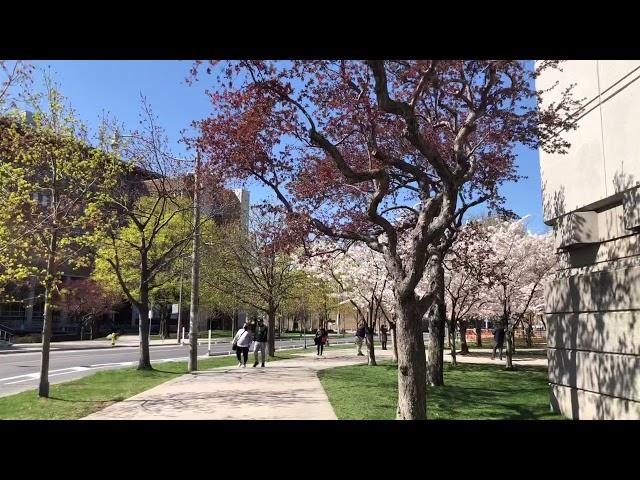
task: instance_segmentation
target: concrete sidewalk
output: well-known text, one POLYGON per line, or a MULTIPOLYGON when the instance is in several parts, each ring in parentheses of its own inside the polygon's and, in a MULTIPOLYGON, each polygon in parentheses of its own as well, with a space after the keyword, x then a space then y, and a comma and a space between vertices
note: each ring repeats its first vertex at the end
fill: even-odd
MULTIPOLYGON (((250 363, 246 368, 225 367, 184 375, 86 417, 95 420, 120 419, 155 420, 166 419, 193 420, 197 419, 218 420, 336 420, 336 416, 316 374, 321 369, 366 363, 366 356, 355 356, 355 350, 345 349, 326 352, 324 357, 317 357, 314 353, 302 355, 298 358, 268 363, 265 368, 252 368, 250 363)), ((387 359, 391 357, 391 351, 376 351, 376 358, 387 359)))
MULTIPOLYGON (((317 370, 366 363, 367 356, 355 356, 355 348, 325 351, 325 357, 318 357, 313 353, 304 354, 297 358, 268 363, 265 368, 251 367, 252 353, 247 368, 225 367, 187 374, 108 407, 85 418, 91 420, 194 420, 198 419, 217 420, 329 420, 337 418, 317 376, 317 370)), ((546 366, 547 360, 540 349, 520 350, 514 361, 515 366, 546 366)), ((470 355, 457 355, 458 363, 477 363, 504 366, 505 360, 491 360, 489 350, 471 349, 470 355)), ((376 359, 380 361, 391 360, 393 351, 376 349, 376 359)), ((448 351, 445 355, 445 362, 451 362, 448 351)))
MULTIPOLYGON (((546 353, 546 349, 540 348, 519 348, 513 358, 513 362, 514 366, 541 366, 546 367, 548 363, 546 353)), ((503 367, 506 363, 506 354, 503 353, 502 361, 497 355, 495 359, 491 359, 492 350, 488 349, 470 348, 470 355, 462 355, 458 353, 455 360, 459 363, 490 364, 503 367)), ((444 357, 445 363, 451 363, 451 358, 450 350, 445 350, 444 357)))

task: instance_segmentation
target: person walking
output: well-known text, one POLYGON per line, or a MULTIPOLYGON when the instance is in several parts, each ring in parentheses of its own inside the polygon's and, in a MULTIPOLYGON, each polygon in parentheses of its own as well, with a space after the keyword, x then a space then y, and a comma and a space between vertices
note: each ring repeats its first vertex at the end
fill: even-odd
POLYGON ((247 363, 249 347, 250 347, 252 340, 252 332, 249 323, 245 323, 244 328, 239 329, 235 336, 234 336, 232 349, 236 350, 236 355, 239 362, 238 367, 242 367, 245 368, 247 363))
POLYGON ((366 334, 366 330, 364 322, 362 322, 358 327, 357 331, 356 332, 355 342, 357 347, 357 355, 360 356, 364 356, 364 355, 361 350, 362 350, 363 341, 364 341, 366 334))
POLYGON ((324 345, 326 342, 326 338, 327 334, 325 329, 323 327, 319 327, 316 332, 314 339, 314 343, 316 344, 317 348, 317 355, 322 357, 323 353, 324 345))
POLYGON ((263 319, 259 319, 253 336, 254 346, 253 350, 254 354, 254 362, 253 366, 254 368, 258 365, 259 361, 258 353, 261 352, 262 358, 261 367, 265 367, 266 355, 266 348, 268 337, 268 327, 264 323, 263 319))
POLYGON ((503 325, 498 325, 494 331, 494 344, 492 356, 492 360, 495 359, 496 351, 499 348, 499 359, 502 360, 502 354, 504 345, 505 335, 505 329, 503 325))
POLYGON ((382 324, 380 328, 380 338, 382 349, 382 350, 386 350, 387 340, 387 328, 385 324, 382 324))

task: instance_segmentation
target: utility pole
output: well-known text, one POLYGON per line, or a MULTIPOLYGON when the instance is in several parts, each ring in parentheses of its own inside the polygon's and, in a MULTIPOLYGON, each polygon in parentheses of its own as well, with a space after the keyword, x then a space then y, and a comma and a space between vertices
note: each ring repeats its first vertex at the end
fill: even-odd
POLYGON ((183 289, 184 267, 184 257, 182 257, 182 262, 180 282, 179 293, 178 316, 178 320, 176 336, 177 336, 177 343, 179 344, 181 343, 180 334, 181 336, 182 316, 182 311, 183 289))
POLYGON ((191 297, 190 320, 188 373, 197 371, 198 328, 197 324, 199 305, 199 298, 200 244, 200 169, 201 159, 199 150, 196 154, 196 159, 194 173, 194 195, 193 199, 194 203, 193 207, 194 211, 194 223, 192 257, 192 276, 191 297))

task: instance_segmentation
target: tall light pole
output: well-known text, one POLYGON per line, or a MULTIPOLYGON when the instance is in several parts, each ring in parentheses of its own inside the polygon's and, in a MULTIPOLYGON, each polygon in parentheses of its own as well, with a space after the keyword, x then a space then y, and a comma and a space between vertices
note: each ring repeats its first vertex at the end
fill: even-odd
POLYGON ((184 257, 182 257, 181 275, 180 279, 179 296, 178 312, 177 339, 177 343, 179 344, 181 343, 180 336, 181 338, 182 315, 183 288, 184 270, 184 257))
POLYGON ((196 157, 193 180, 194 186, 193 203, 194 223, 192 257, 192 274, 189 341, 189 350, 188 371, 189 373, 197 371, 197 352, 198 346, 197 342, 198 330, 197 322, 198 318, 199 302, 200 244, 200 170, 201 160, 200 153, 198 150, 196 157))

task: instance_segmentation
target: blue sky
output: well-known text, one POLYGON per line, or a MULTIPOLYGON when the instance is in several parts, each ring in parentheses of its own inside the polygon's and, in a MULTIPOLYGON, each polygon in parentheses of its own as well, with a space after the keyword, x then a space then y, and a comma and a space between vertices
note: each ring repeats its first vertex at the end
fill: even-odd
MULTIPOLYGON (((81 119, 91 127, 97 125, 103 111, 109 112, 127 127, 133 129, 137 127, 141 93, 146 96, 167 133, 176 154, 186 155, 185 147, 178 143, 181 130, 190 128, 192 120, 205 118, 212 108, 204 90, 210 85, 205 77, 189 86, 186 82, 192 62, 186 61, 127 60, 123 61, 80 61, 76 60, 54 61, 49 60, 33 62, 39 66, 49 69, 81 119)), ((507 206, 521 216, 532 215, 529 228, 537 233, 548 230, 542 221, 542 206, 538 152, 520 148, 518 152, 519 174, 528 177, 516 184, 505 185, 501 191, 507 200, 507 206)), ((251 186, 252 201, 259 201, 268 194, 263 188, 251 186)))

